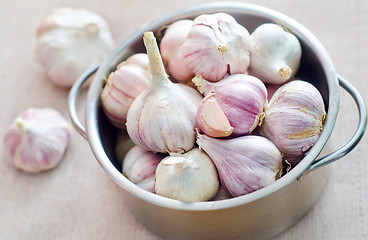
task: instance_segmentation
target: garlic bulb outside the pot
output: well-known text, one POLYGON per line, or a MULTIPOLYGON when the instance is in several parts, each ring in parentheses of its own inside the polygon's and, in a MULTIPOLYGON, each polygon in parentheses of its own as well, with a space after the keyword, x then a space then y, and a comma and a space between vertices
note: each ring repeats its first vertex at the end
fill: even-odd
POLYGON ((165 197, 172 198, 177 200, 194 202, 199 201, 205 201, 214 197, 219 189, 219 183, 217 171, 213 163, 207 154, 197 148, 194 148, 187 153, 181 154, 175 153, 163 159, 159 164, 156 171, 156 178, 155 189, 157 194, 165 197))
POLYGON ((54 168, 61 161, 69 143, 72 128, 69 122, 55 110, 50 108, 29 108, 19 115, 6 130, 4 137, 4 146, 5 157, 11 165, 26 172, 36 173, 42 171, 54 168))
POLYGON ((200 76, 209 81, 214 82, 221 80, 226 74, 247 73, 250 60, 251 42, 249 32, 242 26, 231 16, 225 13, 217 13, 215 14, 205 14, 201 15, 196 18, 186 40, 180 49, 184 58, 184 61, 187 65, 193 71, 195 75, 200 76))
POLYGON ((168 78, 159 52, 155 37, 152 32, 144 32, 144 43, 146 47, 150 64, 150 70, 152 74, 152 84, 136 98, 129 109, 127 116, 127 132, 134 143, 148 150, 164 153, 173 152, 186 152, 193 148, 195 142, 196 114, 198 105, 202 98, 201 94, 194 89, 183 84, 171 82, 168 78))
POLYGON ((283 83, 295 75, 299 68, 301 58, 302 50, 299 40, 292 33, 288 32, 278 25, 273 23, 265 23, 256 28, 251 34, 252 50, 250 57, 249 75, 250 74, 257 77, 266 83, 279 84, 283 83))
POLYGON ((260 129, 260 133, 275 143, 276 145, 284 155, 284 158, 294 165, 299 161, 314 144, 319 137, 324 125, 326 114, 323 99, 318 89, 308 82, 300 80, 295 80, 285 84, 276 91, 272 97, 266 108, 264 120, 260 129))
POLYGON ((213 138, 203 134, 204 135, 199 134, 197 137, 197 143, 201 149, 205 151, 212 160, 216 167, 223 187, 234 197, 236 197, 247 194, 267 186, 276 181, 279 173, 282 169, 282 157, 281 153, 275 145, 269 140, 261 136, 253 135, 248 135, 230 139, 223 139, 213 138))
POLYGON ((167 67, 169 75, 176 80, 181 83, 185 83, 191 80, 194 76, 193 71, 187 67, 183 60, 183 57, 180 51, 178 50, 182 45, 186 39, 189 32, 193 24, 193 21, 188 19, 182 19, 174 22, 170 24, 166 30, 162 39, 160 43, 160 49, 163 61, 167 67))
POLYGON ((114 42, 110 30, 105 20, 100 16, 92 12, 85 9, 73 8, 60 8, 44 18, 38 27, 37 32, 36 56, 38 60, 48 76, 50 80, 58 86, 65 87, 71 87, 83 72, 92 67, 102 62, 114 48, 114 42))
POLYGON ((125 129, 126 119, 129 108, 135 98, 149 86, 152 80, 151 74, 149 72, 149 63, 148 56, 143 53, 138 53, 131 56, 125 61, 119 64, 116 70, 109 75, 105 85, 101 93, 101 100, 102 108, 113 125, 120 129, 125 129))
POLYGON ((252 76, 244 74, 235 74, 229 76, 218 82, 215 85, 200 103, 197 114, 197 122, 199 127, 203 132, 212 137, 225 137, 230 135, 235 136, 250 134, 257 126, 264 115, 263 111, 267 100, 267 90, 264 84, 258 79, 252 76))
POLYGON ((123 173, 130 181, 134 183, 139 187, 153 193, 155 192, 155 174, 157 166, 161 160, 166 156, 162 154, 157 154, 146 150, 138 146, 133 146, 127 153, 124 158, 122 168, 123 173))

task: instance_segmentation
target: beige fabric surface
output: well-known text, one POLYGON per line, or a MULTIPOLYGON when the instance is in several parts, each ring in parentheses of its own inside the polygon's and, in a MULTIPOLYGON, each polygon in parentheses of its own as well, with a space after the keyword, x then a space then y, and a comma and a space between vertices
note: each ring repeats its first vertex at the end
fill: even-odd
MULTIPOLYGON (((0 160, 0 240, 28 239, 119 239, 160 240, 132 217, 128 210, 118 186, 106 175, 95 159, 87 142, 74 130, 71 144, 62 162, 54 170, 35 175, 25 173, 15 169, 5 162, 3 155, 0 160)), ((0 68, 1 88, 0 135, 3 136, 6 128, 15 117, 28 107, 53 107, 67 117, 67 98, 69 90, 56 87, 44 75, 41 68, 34 60, 35 34, 36 28, 43 17, 60 6, 83 7, 100 14, 106 19, 110 26, 117 44, 143 24, 185 7, 208 1, 188 0, 184 1, 170 0, 143 1, 123 0, 98 0, 94 1, 80 0, 14 0, 0 0, 0 68)), ((337 71, 356 87, 365 100, 368 92, 368 0, 312 0, 308 1, 276 0, 252 0, 248 2, 272 8, 288 15, 307 27, 321 42, 328 51, 337 71)), ((318 239, 351 240, 368 239, 368 153, 367 140, 365 136, 356 149, 340 160, 328 166, 331 172, 328 184, 315 206, 298 222, 275 239, 280 240, 303 240, 318 239)), ((358 116, 355 105, 347 93, 341 89, 341 104, 337 122, 330 141, 331 151, 340 147, 349 140, 356 128, 358 116)), ((83 116, 83 100, 78 110, 83 116)), ((3 152, 3 144, 0 144, 0 152, 3 152)))

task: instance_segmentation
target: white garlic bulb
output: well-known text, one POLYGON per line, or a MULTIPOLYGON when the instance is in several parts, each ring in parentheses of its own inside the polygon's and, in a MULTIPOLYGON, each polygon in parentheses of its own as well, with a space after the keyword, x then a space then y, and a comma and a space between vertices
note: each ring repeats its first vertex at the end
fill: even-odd
POLYGON ((149 63, 148 56, 143 53, 138 53, 131 56, 125 61, 119 64, 116 70, 110 74, 101 93, 101 100, 102 108, 113 125, 121 129, 125 129, 127 113, 132 103, 137 96, 150 85, 152 78, 148 68, 149 63))
POLYGON ((231 139, 224 139, 212 138, 208 136, 199 134, 197 138, 197 143, 208 155, 216 166, 222 186, 234 197, 244 195, 260 189, 276 181, 278 174, 282 169, 282 155, 275 145, 269 140, 263 137, 255 135, 248 135, 231 139))
POLYGON ((230 135, 235 136, 245 135, 251 133, 257 126, 264 113, 263 110, 267 100, 267 90, 264 84, 258 79, 252 76, 244 74, 235 74, 229 76, 218 82, 215 85, 206 95, 202 100, 199 106, 197 114, 197 123, 200 129, 209 136, 214 137, 225 137, 230 135))
POLYGON ((308 82, 300 80, 294 80, 284 85, 277 90, 272 97, 266 108, 264 120, 260 129, 260 133, 275 143, 275 144, 284 155, 286 159, 294 165, 299 161, 314 144, 317 140, 323 128, 326 115, 323 99, 318 89, 308 82))
POLYGON ((60 8, 43 19, 37 30, 37 38, 36 55, 37 59, 43 67, 52 82, 61 87, 71 87, 81 74, 90 68, 102 62, 112 50, 114 46, 114 42, 109 28, 105 20, 100 16, 85 9, 60 8))
POLYGON ((129 109, 127 116, 127 132, 134 143, 148 150, 165 153, 170 152, 184 152, 193 148, 195 141, 196 114, 198 105, 202 98, 199 92, 192 88, 183 84, 171 82, 168 78, 159 52, 155 37, 152 32, 146 32, 143 39, 147 50, 150 64, 150 70, 152 74, 152 84, 136 98, 129 109))
POLYGON ((72 129, 70 124, 56 110, 49 108, 31 108, 26 110, 16 118, 13 122, 7 129, 4 138, 4 150, 6 159, 15 167, 24 171, 35 173, 53 168, 61 161, 70 139, 72 129))
POLYGON ((158 195, 183 201, 205 201, 214 197, 219 189, 219 183, 217 171, 213 163, 207 154, 197 148, 194 148, 185 154, 171 154, 171 156, 164 158, 157 167, 155 189, 158 195))
POLYGON ((250 60, 249 74, 255 76, 264 82, 276 84, 280 84, 288 80, 295 75, 299 68, 301 58, 302 50, 299 40, 291 33, 286 31, 279 25, 272 23, 265 23, 256 28, 251 34, 252 50, 250 60))
POLYGON ((201 76, 208 81, 215 82, 224 78, 226 74, 247 73, 250 60, 250 53, 251 45, 249 32, 244 27, 237 23, 233 17, 225 13, 217 13, 215 14, 204 14, 199 16, 195 19, 187 38, 180 49, 181 53, 184 57, 184 61, 187 65, 196 75, 201 76))
POLYGON ((124 158, 122 167, 122 171, 125 176, 139 187, 153 193, 155 192, 155 174, 157 166, 161 160, 165 157, 163 154, 156 154, 152 152, 146 150, 138 146, 133 146, 127 153, 124 158))
POLYGON ((181 83, 185 83, 191 80, 194 76, 193 71, 187 67, 183 60, 183 55, 178 50, 182 45, 186 39, 190 29, 192 28, 193 21, 188 19, 182 19, 174 22, 170 24, 166 30, 164 35, 160 43, 160 49, 162 57, 164 63, 167 67, 169 75, 176 80, 181 83))

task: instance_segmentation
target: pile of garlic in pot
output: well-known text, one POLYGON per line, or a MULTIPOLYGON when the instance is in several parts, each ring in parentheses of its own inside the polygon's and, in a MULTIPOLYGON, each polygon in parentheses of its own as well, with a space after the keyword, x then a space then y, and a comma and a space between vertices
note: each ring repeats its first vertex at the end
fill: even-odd
POLYGON ((102 108, 113 125, 127 132, 134 145, 124 157, 122 168, 123 174, 139 187, 162 196, 183 201, 206 201, 237 197, 253 192, 273 183, 285 173, 285 166, 293 167, 300 161, 317 140, 322 130, 326 116, 323 99, 319 91, 311 84, 304 80, 294 78, 300 63, 302 49, 298 39, 291 33, 274 23, 266 23, 257 27, 251 34, 230 15, 225 13, 199 15, 195 20, 179 20, 168 26, 160 42, 160 49, 152 32, 145 32, 143 38, 147 53, 138 53, 131 56, 117 67, 109 76, 101 95, 102 108), (277 90, 270 90, 269 85, 277 86, 277 90))

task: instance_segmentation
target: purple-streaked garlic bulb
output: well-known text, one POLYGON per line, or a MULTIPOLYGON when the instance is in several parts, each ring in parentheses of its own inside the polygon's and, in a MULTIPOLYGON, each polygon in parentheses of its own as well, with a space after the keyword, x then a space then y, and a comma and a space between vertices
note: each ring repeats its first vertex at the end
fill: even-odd
POLYGON ((4 136, 4 150, 6 160, 13 166, 26 172, 36 173, 56 167, 62 159, 68 146, 71 134, 72 128, 70 124, 60 113, 53 109, 49 108, 29 108, 23 112, 17 117, 15 119, 7 129, 4 136))
POLYGON ((187 153, 181 154, 175 153, 163 159, 159 164, 156 171, 156 178, 155 189, 157 194, 166 197, 183 201, 189 201, 193 202, 210 200, 215 196, 219 188, 219 181, 216 167, 206 153, 197 148, 194 148, 187 153))
POLYGON ((264 115, 263 111, 267 100, 267 91, 265 85, 258 79, 252 76, 244 74, 233 74, 216 83, 216 86, 211 89, 202 100, 199 106, 197 114, 197 123, 199 127, 203 132, 212 137, 225 137, 230 135, 235 136, 245 135, 251 133, 257 126, 264 115))
POLYGON ((160 49, 163 61, 167 67, 168 72, 170 76, 178 81, 178 82, 185 83, 191 80, 194 76, 193 71, 187 67, 183 60, 183 57, 179 49, 187 38, 189 31, 192 27, 193 21, 188 19, 183 19, 174 22, 168 26, 162 39, 160 43, 160 49))
POLYGON ((249 74, 257 77, 266 83, 279 84, 283 83, 295 75, 299 68, 301 58, 302 50, 299 40, 292 33, 288 32, 278 25, 273 23, 265 23, 256 28, 251 34, 252 50, 250 58, 249 74))
POLYGON ((123 161, 122 170, 123 174, 132 182, 136 184, 137 186, 150 192, 155 193, 155 174, 157 166, 161 160, 165 157, 165 155, 151 152, 144 149, 138 146, 133 146, 128 152, 125 156, 123 161))
POLYGON ((213 138, 203 134, 204 135, 199 134, 197 137, 197 143, 201 149, 205 151, 212 160, 216 166, 222 186, 234 197, 241 196, 253 192, 269 185, 276 181, 279 173, 282 169, 282 157, 281 153, 275 145, 269 140, 261 136, 253 135, 248 135, 230 139, 223 139, 213 138))
POLYGON ((134 143, 148 150, 165 153, 170 152, 186 152, 193 148, 195 141, 196 115, 199 103, 202 99, 202 95, 194 89, 181 83, 174 83, 169 80, 165 71, 155 38, 152 32, 146 32, 143 39, 146 47, 150 65, 150 69, 152 76, 152 84, 138 96, 133 102, 128 112, 126 125, 128 134, 134 143))
POLYGON ((247 73, 250 60, 250 53, 251 45, 249 32, 242 26, 231 16, 225 13, 217 13, 215 14, 205 14, 201 15, 196 18, 186 40, 180 50, 186 64, 196 75, 201 76, 208 81, 215 82, 220 80, 228 74, 247 73))
POLYGON ((108 55, 113 49, 114 45, 114 41, 108 25, 104 19, 97 14, 85 9, 73 8, 60 8, 43 19, 37 30, 37 37, 36 56, 41 65, 52 82, 61 87, 71 87, 81 74, 90 68, 95 66, 105 60, 108 55))
POLYGON ((260 133, 275 143, 276 145, 284 155, 284 158, 293 164, 297 163, 315 143, 319 137, 324 125, 326 114, 323 99, 318 89, 308 82, 300 80, 294 80, 284 85, 277 90, 272 97, 265 110, 265 116, 260 129, 260 133))
POLYGON ((131 56, 125 61, 119 64, 116 70, 110 74, 101 93, 101 101, 103 110, 113 125, 121 129, 125 129, 126 119, 128 111, 134 99, 150 85, 152 78, 148 68, 149 62, 147 54, 143 53, 138 53, 131 56))

